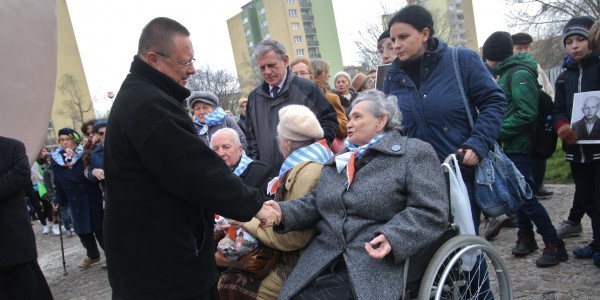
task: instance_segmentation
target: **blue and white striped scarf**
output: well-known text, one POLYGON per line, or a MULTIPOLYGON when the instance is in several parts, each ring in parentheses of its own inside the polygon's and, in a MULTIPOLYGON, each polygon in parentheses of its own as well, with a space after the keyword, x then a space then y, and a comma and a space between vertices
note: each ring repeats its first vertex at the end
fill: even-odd
POLYGON ((204 122, 200 122, 194 115, 193 121, 196 125, 197 124, 202 127, 199 133, 201 135, 205 134, 208 131, 209 127, 210 127, 221 124, 223 121, 228 115, 221 107, 217 107, 212 113, 208 114, 204 117, 204 122))
POLYGON ((64 149, 59 147, 52 153, 52 157, 57 164, 61 166, 69 168, 77 162, 79 158, 83 155, 83 150, 82 146, 78 146, 74 151, 74 154, 70 159, 66 157, 67 155, 66 150, 64 154, 60 152, 64 149))
POLYGON ((350 151, 344 153, 339 155, 335 157, 336 167, 339 174, 344 168, 346 168, 346 171, 348 179, 348 183, 347 188, 349 188, 354 176, 354 164, 348 165, 351 159, 352 161, 356 158, 360 158, 366 149, 379 141, 386 133, 375 136, 369 143, 359 146, 350 143, 348 138, 345 139, 344 144, 350 151))
POLYGON ((242 154, 240 161, 237 166, 233 173, 239 177, 247 168, 248 166, 253 160, 246 155, 245 150, 242 154))
POLYGON ((333 153, 329 148, 325 140, 321 140, 296 150, 285 159, 279 171, 279 176, 274 178, 268 183, 267 190, 267 194, 274 194, 277 188, 279 180, 283 175, 286 172, 302 162, 311 161, 323 164, 335 155, 333 153))

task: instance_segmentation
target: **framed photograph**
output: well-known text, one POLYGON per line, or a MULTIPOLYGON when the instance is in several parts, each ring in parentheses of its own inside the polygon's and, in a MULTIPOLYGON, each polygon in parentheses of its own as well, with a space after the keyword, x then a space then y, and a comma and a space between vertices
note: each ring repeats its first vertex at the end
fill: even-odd
POLYGON ((573 106, 571 120, 571 128, 577 134, 578 138, 577 144, 600 144, 600 119, 599 115, 600 105, 600 91, 592 91, 590 92, 574 93, 573 106))
POLYGON ((376 79, 376 84, 375 88, 379 91, 383 91, 383 89, 385 77, 389 68, 392 64, 384 64, 386 65, 381 65, 377 66, 376 79))

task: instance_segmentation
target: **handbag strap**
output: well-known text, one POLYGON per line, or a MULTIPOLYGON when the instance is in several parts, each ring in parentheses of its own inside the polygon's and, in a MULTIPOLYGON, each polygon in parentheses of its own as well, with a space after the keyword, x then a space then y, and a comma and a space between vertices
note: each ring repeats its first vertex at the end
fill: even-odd
POLYGON ((454 69, 455 75, 463 101, 468 118, 471 129, 473 129, 474 125, 473 119, 470 110, 462 79, 460 72, 460 68, 458 60, 458 48, 460 47, 453 47, 452 50, 452 61, 454 69))

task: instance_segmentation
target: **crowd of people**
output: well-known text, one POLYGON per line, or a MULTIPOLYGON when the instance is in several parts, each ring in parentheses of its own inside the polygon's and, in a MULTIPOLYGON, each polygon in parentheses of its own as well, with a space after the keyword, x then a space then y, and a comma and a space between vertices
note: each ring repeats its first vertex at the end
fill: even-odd
POLYGON ((486 220, 485 238, 492 239, 510 222, 519 229, 513 255, 520 258, 538 252, 533 225, 545 244, 535 265, 549 268, 569 259, 564 239, 582 233, 581 221, 586 213, 592 220, 593 241, 571 253, 577 258, 590 259, 600 268, 600 144, 580 141, 594 139, 600 99, 590 96, 580 105, 584 118, 572 121, 575 93, 600 90, 598 77, 600 24, 590 17, 574 17, 564 26, 562 43, 568 53, 563 62, 563 71, 553 85, 530 52, 533 38, 525 33, 495 32, 486 39, 481 55, 469 49, 452 47, 435 35, 433 16, 424 7, 410 4, 392 16, 376 47, 382 64, 389 64, 385 75, 373 70, 352 77, 344 71, 334 72, 334 87, 329 87, 330 67, 323 59, 289 58, 282 43, 268 38, 256 45, 254 54, 263 82, 238 102, 241 115, 237 119, 219 106, 220 98, 210 91, 191 91, 186 88, 188 77, 196 72, 189 30, 175 20, 161 17, 152 20, 143 28, 130 70, 116 98, 109 118, 84 123, 79 134, 74 128, 59 129, 56 150, 42 149, 33 166, 24 165, 24 148, 16 141, 0 137, 0 151, 14 163, 0 165, 2 215, 8 217, 7 204, 27 239, 14 244, 28 251, 6 253, 0 246, 0 280, 18 274, 31 282, 42 282, 33 289, 13 294, 0 285, 0 299, 48 299, 52 297, 38 265, 27 211, 42 223, 42 234, 77 235, 87 255, 78 267, 85 269, 101 261, 99 246, 103 250, 113 299, 372 299, 400 299, 405 260, 436 240, 447 230, 450 211, 446 185, 440 164, 449 154, 461 153, 460 169, 469 195, 472 218, 477 236, 482 220, 486 220), (553 195, 544 185, 546 160, 532 155, 534 125, 540 87, 554 98, 554 126, 569 162, 576 190, 568 218, 555 227, 540 199, 553 195), (514 214, 494 218, 486 216, 475 202, 475 168, 497 141, 535 192, 514 214), (244 265, 221 264, 217 254, 233 262, 260 250, 270 251, 266 272, 258 273, 244 265), (378 76, 384 76, 381 90, 375 89, 378 76), (253 247, 242 254, 242 244, 253 247), (519 65, 528 68, 510 72, 519 65))

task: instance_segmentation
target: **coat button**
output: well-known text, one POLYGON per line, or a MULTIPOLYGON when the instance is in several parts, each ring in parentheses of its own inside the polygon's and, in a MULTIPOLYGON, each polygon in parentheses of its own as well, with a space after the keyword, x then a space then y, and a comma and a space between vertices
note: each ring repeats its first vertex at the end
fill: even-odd
POLYGON ((404 79, 402 79, 402 83, 405 83, 407 81, 404 79))
POLYGON ((401 147, 400 145, 393 145, 391 149, 392 149, 392 151, 396 152, 400 151, 401 147))

